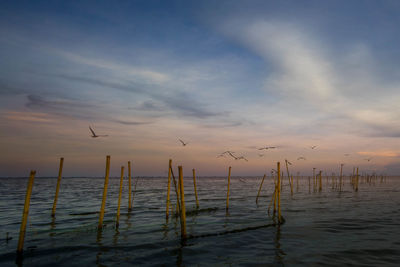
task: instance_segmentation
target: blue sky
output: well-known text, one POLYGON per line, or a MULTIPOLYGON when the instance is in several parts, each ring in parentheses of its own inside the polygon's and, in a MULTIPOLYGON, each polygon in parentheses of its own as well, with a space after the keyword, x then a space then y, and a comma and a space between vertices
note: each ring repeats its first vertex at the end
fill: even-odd
POLYGON ((398 1, 216 1, 62 1, 2 1, 0 11, 0 143, 4 154, 0 156, 1 176, 26 175, 32 168, 44 175, 53 175, 56 171, 58 157, 66 157, 65 175, 102 175, 105 155, 111 154, 114 172, 128 160, 133 161, 138 175, 164 175, 169 157, 189 171, 195 167, 201 175, 225 175, 227 166, 232 165, 237 175, 261 175, 271 169, 277 161, 288 159, 294 163, 294 169, 308 175, 314 166, 329 173, 337 172, 341 162, 349 173, 354 165, 371 172, 400 173, 400 54, 399 50, 400 6, 398 1), (247 157, 248 162, 215 157, 227 148, 247 157), (90 139, 89 124, 99 133, 109 134, 107 138, 90 139), (275 150, 261 152, 256 149, 264 145, 278 146, 275 150), (188 146, 181 147, 177 138, 190 142, 188 146), (306 157, 306 161, 296 159, 301 156, 306 157))

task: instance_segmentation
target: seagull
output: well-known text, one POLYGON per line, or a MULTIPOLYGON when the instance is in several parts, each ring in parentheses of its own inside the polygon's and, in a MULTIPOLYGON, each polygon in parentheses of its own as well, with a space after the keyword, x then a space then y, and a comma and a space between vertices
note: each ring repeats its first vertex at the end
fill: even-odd
POLYGON ((177 139, 183 144, 181 145, 185 146, 189 143, 186 143, 180 139, 177 139))
POLYGON ((89 126, 89 128, 92 134, 91 137, 93 138, 102 137, 106 137, 109 135, 96 135, 96 134, 93 129, 89 126))
POLYGON ((367 160, 368 162, 373 158, 368 158, 366 159, 363 160, 367 160))
POLYGON ((236 157, 235 160, 239 160, 244 159, 242 160, 249 161, 243 156, 239 156, 241 157, 236 157))
POLYGON ((314 145, 309 148, 314 149, 318 146, 314 145))
POLYGON ((298 157, 297 160, 306 160, 306 158, 304 157, 298 157))
POLYGON ((267 146, 263 147, 257 149, 259 150, 265 150, 263 149, 267 150, 270 149, 274 149, 277 147, 273 146, 267 146))

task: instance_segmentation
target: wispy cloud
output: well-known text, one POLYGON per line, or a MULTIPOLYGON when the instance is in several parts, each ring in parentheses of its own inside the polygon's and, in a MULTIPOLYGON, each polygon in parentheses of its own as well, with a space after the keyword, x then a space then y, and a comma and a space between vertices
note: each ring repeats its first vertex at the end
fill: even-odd
POLYGON ((46 113, 30 112, 29 112, 8 111, 2 113, 2 117, 8 120, 17 121, 29 122, 40 123, 51 123, 56 121, 54 117, 46 113))
MULTIPOLYGON (((385 82, 378 76, 379 72, 374 71, 372 67, 374 60, 372 55, 366 46, 354 46, 347 51, 338 52, 330 49, 329 45, 320 41, 324 38, 318 38, 317 34, 304 27, 291 23, 279 21, 270 21, 253 19, 236 21, 233 19, 222 26, 222 31, 250 49, 265 60, 266 64, 272 69, 271 73, 266 74, 264 88, 268 93, 279 97, 279 101, 273 108, 277 108, 279 104, 281 114, 285 114, 285 120, 294 122, 298 121, 302 124, 320 124, 327 118, 340 118, 343 124, 337 130, 347 131, 361 135, 388 137, 397 137, 400 131, 400 107, 393 100, 400 101, 400 95, 394 92, 393 88, 400 88, 400 83, 385 82), (351 58, 351 65, 348 58, 351 58), (358 129, 353 128, 358 125, 358 129)), ((327 131, 323 127, 313 129, 314 133, 327 131)))

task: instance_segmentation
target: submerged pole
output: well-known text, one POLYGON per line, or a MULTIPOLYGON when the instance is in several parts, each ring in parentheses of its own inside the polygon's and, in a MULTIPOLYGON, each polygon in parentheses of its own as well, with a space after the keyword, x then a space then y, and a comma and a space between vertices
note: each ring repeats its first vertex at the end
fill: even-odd
POLYGON ((199 204, 197 192, 196 180, 195 169, 192 169, 193 175, 193 179, 194 189, 196 202, 196 206, 197 210, 199 208, 199 204))
POLYGON ((184 188, 183 177, 182 166, 178 166, 179 174, 179 187, 181 202, 181 210, 180 214, 181 222, 181 237, 183 240, 186 239, 186 213, 184 195, 184 188))
POLYGON ((124 167, 122 166, 121 165, 121 169, 120 184, 119 191, 118 204, 116 220, 116 228, 120 227, 119 226, 120 210, 121 199, 123 184, 124 167))
POLYGON ((98 229, 102 229, 103 225, 103 219, 104 217, 106 200, 107 192, 109 178, 110 164, 110 156, 108 155, 107 154, 106 161, 105 180, 104 185, 102 201, 99 218, 98 229))
POLYGON ((258 199, 261 191, 264 180, 266 178, 266 174, 265 173, 262 179, 261 183, 259 187, 258 193, 256 199, 256 205, 258 203, 258 199))
POLYGON ((60 185, 62 174, 64 158, 60 158, 59 171, 57 182, 56 190, 54 199, 52 211, 51 216, 54 217, 55 217, 55 214, 56 208, 58 197, 60 185))
POLYGON ((167 193, 166 210, 166 219, 170 218, 169 217, 170 198, 170 193, 171 177, 172 159, 169 159, 168 175, 167 188, 167 193))
POLYGON ((26 227, 29 211, 31 195, 34 181, 34 179, 36 172, 36 171, 31 170, 30 175, 28 182, 27 189, 25 197, 24 210, 23 208, 22 220, 20 230, 18 243, 17 250, 17 260, 22 256, 24 241, 26 231, 26 227))
POLYGON ((231 167, 230 165, 228 172, 228 179, 227 190, 226 205, 226 210, 230 209, 229 208, 229 200, 230 184, 231 168, 231 167))

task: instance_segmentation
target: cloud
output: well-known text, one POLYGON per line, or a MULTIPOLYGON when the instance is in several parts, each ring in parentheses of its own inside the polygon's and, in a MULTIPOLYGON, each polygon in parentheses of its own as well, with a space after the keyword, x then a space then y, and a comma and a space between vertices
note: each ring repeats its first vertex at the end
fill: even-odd
MULTIPOLYGON (((131 81, 122 80, 118 82, 111 82, 98 78, 92 78, 73 75, 67 75, 63 74, 58 76, 70 80, 87 83, 90 84, 100 86, 111 89, 116 89, 131 93, 137 93, 155 100, 161 103, 165 107, 172 111, 175 111, 178 115, 186 117, 192 117, 200 119, 204 119, 212 117, 222 117, 227 114, 223 112, 214 112, 209 110, 206 105, 196 100, 190 95, 185 92, 174 90, 170 90, 170 88, 165 88, 161 86, 153 84, 144 84, 129 82, 131 81)), ((149 101, 144 110, 149 110, 152 104, 154 107, 154 101, 149 101)), ((136 107, 137 110, 140 107, 136 107)))
POLYGON ((58 51, 58 54, 64 57, 68 60, 72 61, 76 63, 86 65, 97 68, 104 69, 112 72, 125 74, 124 75, 148 82, 158 83, 162 83, 167 81, 171 78, 167 74, 147 69, 143 68, 133 67, 132 66, 120 63, 117 64, 113 62, 100 59, 84 57, 77 54, 64 51, 58 51))
POLYGON ((55 121, 55 118, 46 113, 30 112, 5 111, 2 115, 2 117, 8 120, 17 121, 31 122, 38 123, 51 123, 55 121))
POLYGON ((133 121, 117 120, 112 120, 115 122, 125 125, 144 125, 154 123, 152 122, 145 122, 133 121))
POLYGON ((359 151, 361 152, 357 152, 357 154, 365 156, 371 156, 376 157, 374 156, 381 157, 399 157, 400 155, 400 153, 399 153, 395 151, 359 151))
POLYGON ((341 127, 333 130, 337 132, 341 131, 350 132, 357 135, 373 137, 398 137, 400 133, 400 107, 398 103, 400 99, 400 81, 385 81, 383 74, 371 66, 378 65, 367 45, 354 45, 343 51, 337 51, 332 47, 322 42, 323 38, 305 26, 277 20, 268 20, 254 18, 245 20, 238 20, 232 19, 222 24, 221 29, 224 33, 262 58, 270 71, 265 74, 264 88, 269 95, 275 97, 279 100, 270 106, 270 110, 279 109, 279 113, 288 125, 292 124, 297 128, 291 127, 294 131, 302 129, 304 125, 324 125, 328 127, 313 127, 314 134, 332 133, 332 126, 324 120, 331 118, 342 121, 341 127))

